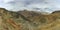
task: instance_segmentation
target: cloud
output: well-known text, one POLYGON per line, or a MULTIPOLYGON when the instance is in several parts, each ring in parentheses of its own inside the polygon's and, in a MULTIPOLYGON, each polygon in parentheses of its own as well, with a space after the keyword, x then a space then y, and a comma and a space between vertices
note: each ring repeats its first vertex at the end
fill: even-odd
POLYGON ((48 12, 52 12, 56 10, 59 10, 60 8, 60 0, 0 0, 0 7, 3 7, 11 11, 17 11, 25 9, 29 9, 33 11, 37 11, 48 12))

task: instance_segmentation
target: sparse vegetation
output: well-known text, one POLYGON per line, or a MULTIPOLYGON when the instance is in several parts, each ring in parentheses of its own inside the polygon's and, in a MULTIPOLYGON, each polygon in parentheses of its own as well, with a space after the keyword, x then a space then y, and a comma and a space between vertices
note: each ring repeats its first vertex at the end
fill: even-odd
POLYGON ((6 9, 2 8, 0 8, 0 30, 60 30, 60 11, 58 12, 59 11, 55 12, 54 12, 51 14, 47 15, 43 15, 43 14, 32 11, 21 11, 17 12, 7 11, 6 9))

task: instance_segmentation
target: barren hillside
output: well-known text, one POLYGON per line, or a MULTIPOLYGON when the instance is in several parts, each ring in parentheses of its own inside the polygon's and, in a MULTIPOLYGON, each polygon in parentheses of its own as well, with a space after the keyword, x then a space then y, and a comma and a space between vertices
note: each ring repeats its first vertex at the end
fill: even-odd
POLYGON ((60 30, 60 11, 56 11, 48 15, 43 15, 43 14, 32 11, 21 11, 17 12, 7 11, 6 9, 2 8, 0 8, 0 30, 60 30))

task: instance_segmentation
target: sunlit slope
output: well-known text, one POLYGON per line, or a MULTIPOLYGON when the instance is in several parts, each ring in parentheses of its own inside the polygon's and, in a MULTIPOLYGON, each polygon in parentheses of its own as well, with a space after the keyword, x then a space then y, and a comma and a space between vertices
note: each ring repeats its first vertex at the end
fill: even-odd
POLYGON ((17 12, 7 11, 6 9, 2 8, 0 8, 0 30, 60 30, 60 11, 56 11, 48 15, 44 14, 46 15, 32 11, 21 11, 17 12))

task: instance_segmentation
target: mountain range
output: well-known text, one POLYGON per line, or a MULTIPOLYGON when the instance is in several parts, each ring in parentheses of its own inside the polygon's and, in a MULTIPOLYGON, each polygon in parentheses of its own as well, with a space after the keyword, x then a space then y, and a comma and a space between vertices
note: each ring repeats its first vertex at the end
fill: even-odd
POLYGON ((50 14, 46 15, 48 14, 43 14, 38 12, 32 11, 27 11, 27 10, 15 12, 13 11, 9 11, 3 8, 0 8, 0 30, 60 30, 60 11, 55 11, 50 14))

